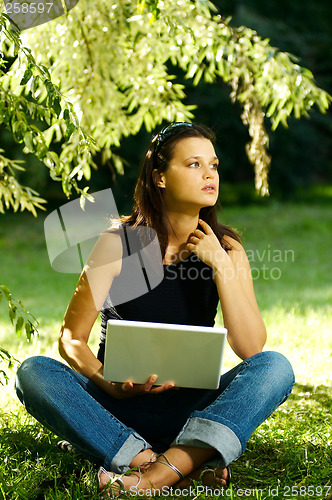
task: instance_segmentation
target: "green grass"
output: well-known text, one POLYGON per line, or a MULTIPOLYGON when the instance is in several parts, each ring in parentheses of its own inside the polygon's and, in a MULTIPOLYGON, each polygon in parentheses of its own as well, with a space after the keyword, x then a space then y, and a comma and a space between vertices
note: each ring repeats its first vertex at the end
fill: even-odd
MULTIPOLYGON (((232 499, 247 498, 262 500, 274 498, 324 498, 332 484, 332 399, 331 366, 332 343, 331 334, 332 314, 331 309, 332 293, 330 249, 332 240, 332 212, 330 204, 270 204, 226 208, 223 220, 240 230, 253 270, 256 294, 269 334, 266 348, 284 353, 293 365, 296 376, 296 384, 292 395, 253 435, 243 456, 232 465, 234 491, 218 496, 232 499)), ((0 499, 98 499, 95 467, 78 455, 60 452, 56 446, 57 438, 39 424, 17 403, 13 388, 14 370, 7 370, 11 378, 9 385, 0 389, 0 499)), ((10 350, 20 361, 33 354, 46 354, 59 359, 57 352, 57 336, 64 312, 79 276, 58 274, 49 265, 43 234, 43 215, 37 220, 26 214, 1 216, 0 239, 0 278, 10 289, 40 321, 40 336, 29 344, 23 339, 17 340, 9 321, 4 301, 0 304, 1 346, 10 350)), ((96 352, 98 341, 98 323, 93 329, 91 347, 96 352)), ((226 363, 229 368, 239 361, 228 349, 226 363)), ((202 493, 198 498, 209 498, 202 493)))

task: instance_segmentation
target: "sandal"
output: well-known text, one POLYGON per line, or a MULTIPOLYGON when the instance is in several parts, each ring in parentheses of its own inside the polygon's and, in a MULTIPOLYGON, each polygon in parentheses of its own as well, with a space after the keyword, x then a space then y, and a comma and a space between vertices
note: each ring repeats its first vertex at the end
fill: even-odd
POLYGON ((157 456, 156 462, 167 466, 173 470, 175 472, 176 472, 179 477, 180 481, 184 479, 184 477, 180 470, 171 463, 165 454, 161 453, 157 456), (163 458, 167 461, 166 462, 158 460, 159 458, 160 457, 165 457, 163 458))
MULTIPOLYGON (((156 461, 169 467, 175 472, 176 472, 179 477, 180 482, 184 479, 185 479, 183 475, 180 470, 171 463, 165 454, 161 453, 157 457, 156 461), (158 461, 159 457, 163 457, 166 461, 166 462, 159 460, 158 461)), ((198 480, 202 482, 203 482, 203 478, 204 474, 209 473, 209 472, 213 474, 214 484, 216 479, 216 474, 217 466, 216 468, 212 468, 212 467, 207 466, 202 469, 202 470, 199 476, 198 480)), ((227 484, 221 486, 224 487, 229 488, 231 481, 231 471, 229 466, 226 467, 227 473, 227 479, 223 479, 226 483, 227 484)))
MULTIPOLYGON (((106 471, 103 467, 100 467, 98 474, 98 479, 100 484, 100 478, 102 473, 108 476, 110 480, 103 488, 102 490, 107 490, 108 498, 117 498, 120 494, 124 494, 128 493, 125 488, 122 477, 128 473, 134 472, 138 472, 138 480, 135 486, 130 487, 137 489, 141 481, 142 473, 146 472, 149 466, 157 460, 158 455, 153 452, 149 461, 144 462, 137 467, 126 472, 122 474, 118 474, 106 471), (117 494, 115 495, 114 489, 109 487, 116 483, 120 487, 116 489, 117 494)), ((107 498, 103 494, 100 498, 107 498)))
POLYGON ((231 480, 231 471, 229 466, 226 467, 227 473, 227 479, 221 478, 221 476, 217 475, 217 470, 223 470, 219 467, 215 467, 207 465, 193 471, 187 476, 182 480, 179 481, 176 486, 181 489, 186 489, 190 485, 196 486, 198 482, 206 486, 211 487, 226 488, 227 490, 230 486, 231 480), (208 473, 212 473, 213 477, 213 481, 204 481, 204 475, 208 473), (221 484, 216 482, 217 478, 221 479, 227 484, 221 484))
MULTIPOLYGON (((203 468, 199 476, 199 481, 200 481, 204 484, 203 480, 204 474, 208 473, 212 473, 213 475, 214 485, 215 487, 215 482, 217 475, 216 477, 216 472, 217 468, 212 468, 208 466, 207 466, 203 468)), ((223 480, 226 482, 225 487, 228 489, 231 483, 231 470, 229 466, 226 467, 226 469, 228 474, 226 479, 223 480)))
POLYGON ((152 463, 156 462, 157 459, 159 455, 158 455, 154 452, 153 451, 149 460, 140 464, 136 469, 143 473, 146 472, 152 463))
MULTIPOLYGON (((98 474, 98 479, 100 484, 101 473, 107 475, 109 479, 108 483, 103 487, 101 491, 102 492, 101 499, 112 498, 117 498, 121 495, 127 494, 129 490, 125 490, 125 486, 122 478, 126 473, 122 474, 118 474, 106 471, 103 467, 100 467, 98 474), (113 485, 116 485, 116 488, 113 488, 113 485), (106 492, 107 496, 104 496, 106 492)), ((141 472, 138 467, 138 481, 134 487, 136 490, 141 481, 141 472)))

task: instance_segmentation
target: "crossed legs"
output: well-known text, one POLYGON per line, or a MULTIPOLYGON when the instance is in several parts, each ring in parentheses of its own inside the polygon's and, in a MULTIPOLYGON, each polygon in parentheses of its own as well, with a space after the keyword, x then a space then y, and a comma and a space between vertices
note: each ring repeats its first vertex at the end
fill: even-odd
MULTIPOLYGON (((244 361, 221 377, 220 388, 216 391, 180 390, 156 400, 148 396, 119 401, 106 395, 90 381, 67 366, 49 358, 37 357, 26 360, 20 367, 17 378, 17 392, 21 401, 35 418, 58 435, 71 442, 76 449, 89 459, 104 466, 107 471, 121 473, 150 460, 152 446, 143 436, 150 435, 152 427, 154 435, 158 437, 167 427, 167 435, 175 436, 168 441, 168 449, 164 452, 168 460, 185 478, 193 474, 199 475, 199 469, 214 460, 217 465, 221 484, 227 480, 227 465, 238 458, 245 451, 246 443, 252 433, 290 394, 294 381, 294 376, 289 362, 280 354, 272 352, 262 352, 244 361)), ((140 488, 171 486, 179 483, 179 475, 160 458, 142 471, 140 488)), ((129 474, 123 477, 126 489, 137 484, 137 475, 129 474)), ((102 472, 99 485, 104 486, 110 478, 102 472)))

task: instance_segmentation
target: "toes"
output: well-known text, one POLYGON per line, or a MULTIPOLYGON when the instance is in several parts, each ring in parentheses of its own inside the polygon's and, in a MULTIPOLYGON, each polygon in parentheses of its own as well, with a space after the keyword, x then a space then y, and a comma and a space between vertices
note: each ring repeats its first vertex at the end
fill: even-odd
POLYGON ((114 475, 112 472, 109 472, 101 468, 98 473, 99 487, 100 489, 104 489, 107 486, 111 479, 113 479, 114 475))
POLYGON ((226 468, 220 469, 222 468, 217 468, 214 470, 208 470, 204 471, 203 469, 203 475, 202 473, 201 479, 204 485, 209 486, 227 486, 228 480, 228 469, 226 468))
POLYGON ((227 468, 221 469, 217 468, 216 471, 216 482, 217 480, 219 484, 226 486, 228 481, 228 470, 227 468))
POLYGON ((214 470, 208 470, 201 468, 195 471, 188 476, 176 483, 176 487, 181 489, 186 488, 190 485, 192 485, 194 481, 200 481, 206 486, 216 486, 223 487, 228 486, 229 480, 229 472, 228 468, 217 468, 214 470))

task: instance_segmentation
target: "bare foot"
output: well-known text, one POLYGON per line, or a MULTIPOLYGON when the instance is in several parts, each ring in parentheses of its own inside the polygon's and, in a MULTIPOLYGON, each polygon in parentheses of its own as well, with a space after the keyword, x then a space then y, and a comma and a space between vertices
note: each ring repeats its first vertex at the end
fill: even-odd
POLYGON ((151 449, 146 449, 136 455, 129 465, 130 468, 135 468, 143 465, 143 464, 147 466, 152 463, 156 461, 158 455, 151 449))
POLYGON ((130 491, 138 486, 140 479, 140 475, 134 472, 130 473, 122 474, 117 474, 110 472, 106 471, 105 469, 101 468, 98 473, 99 489, 102 494, 102 498, 113 498, 121 495, 125 491, 130 491))
POLYGON ((203 466, 198 469, 194 471, 188 476, 176 484, 176 488, 186 488, 192 484, 192 480, 201 481, 204 485, 214 487, 220 487, 227 486, 230 480, 228 468, 216 468, 203 466))
POLYGON ((103 498, 118 496, 123 490, 127 491, 138 486, 141 480, 142 473, 146 472, 150 465, 156 461, 158 455, 150 449, 147 449, 136 455, 130 465, 131 469, 138 469, 136 470, 130 470, 123 474, 117 474, 107 471, 101 467, 98 474, 100 492, 104 490, 103 498))
POLYGON ((205 486, 227 487, 230 480, 230 473, 229 468, 216 468, 205 466, 198 467, 194 472, 190 473, 190 464, 182 463, 183 469, 188 475, 179 481, 180 472, 170 461, 165 454, 160 454, 167 461, 155 460, 159 457, 151 456, 150 460, 138 466, 136 471, 130 470, 124 474, 115 474, 106 470, 101 468, 98 474, 100 488, 103 492, 103 497, 118 496, 125 491, 131 492, 135 491, 139 488, 140 492, 153 488, 158 489, 162 487, 175 485, 180 488, 185 488, 192 485, 192 480, 201 481, 205 486))

